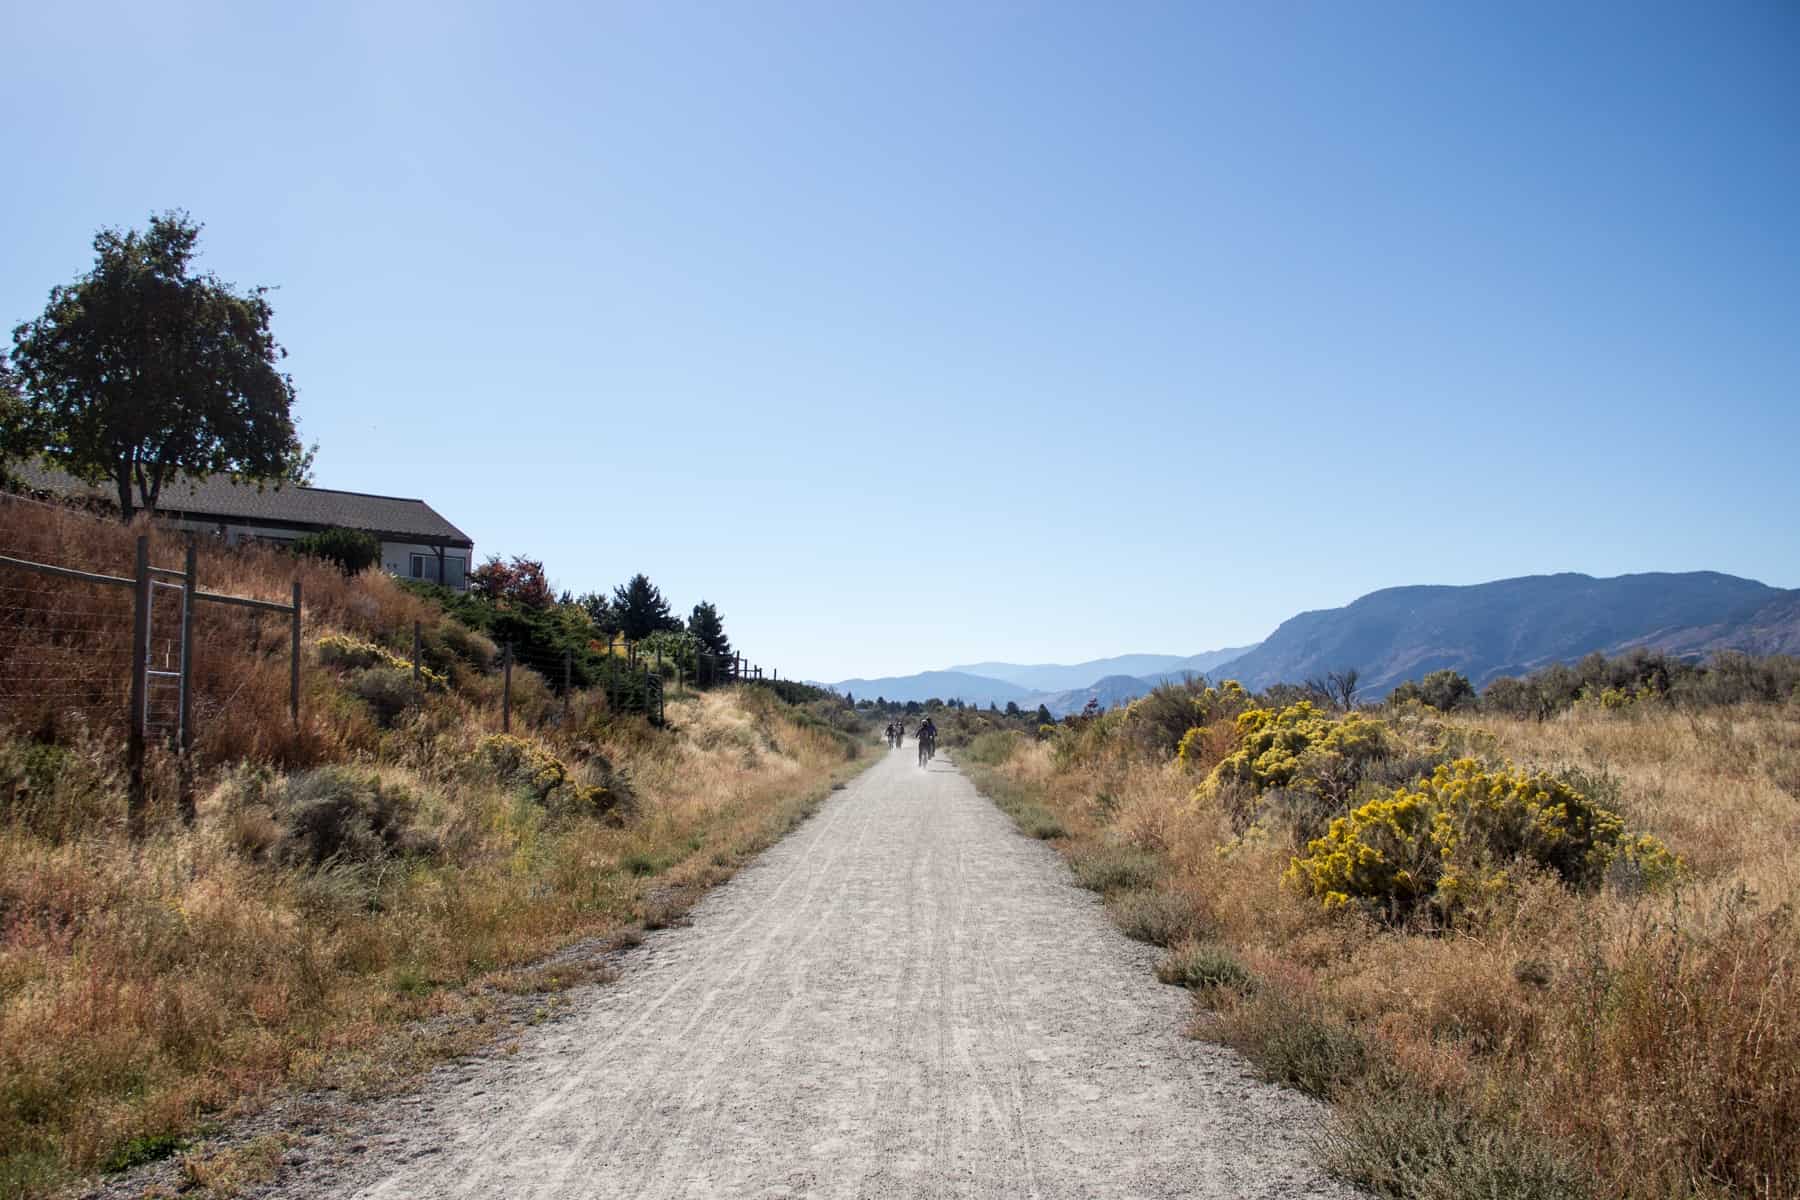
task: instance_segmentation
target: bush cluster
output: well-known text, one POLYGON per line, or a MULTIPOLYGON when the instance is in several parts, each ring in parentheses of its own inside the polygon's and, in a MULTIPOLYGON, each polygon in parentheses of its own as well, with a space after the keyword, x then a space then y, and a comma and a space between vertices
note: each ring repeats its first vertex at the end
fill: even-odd
POLYGON ((629 783, 602 758, 596 757, 586 766, 605 781, 599 784, 583 783, 569 766, 534 741, 507 733, 484 737, 474 749, 473 758, 483 769, 529 795, 537 803, 558 811, 591 816, 613 812, 629 799, 629 783))
POLYGON ((1491 770, 1471 758, 1439 766, 1429 778, 1367 803, 1331 823, 1329 832, 1292 861, 1285 880, 1320 900, 1327 909, 1361 904, 1390 920, 1401 920, 1427 907, 1444 920, 1507 889, 1520 865, 1553 873, 1571 889, 1593 890, 1616 863, 1627 863, 1646 884, 1667 881, 1681 870, 1681 862, 1655 837, 1629 834, 1619 814, 1599 805, 1565 779, 1503 767, 1491 770))
POLYGON ((372 534, 365 531, 333 527, 310 534, 296 540, 291 547, 295 553, 329 562, 336 566, 347 576, 353 576, 379 564, 381 560, 381 541, 372 534))
POLYGON ((1800 658, 1785 656, 1752 656, 1734 652, 1720 653, 1703 665, 1640 649, 1610 657, 1595 652, 1572 664, 1555 664, 1525 676, 1496 678, 1481 694, 1482 709, 1509 716, 1541 720, 1581 703, 1618 711, 1652 700, 1692 706, 1712 706, 1751 702, 1769 703, 1800 702, 1800 658))
MULTIPOLYGON (((405 673, 410 684, 413 663, 372 642, 362 640, 346 634, 334 633, 321 636, 316 644, 320 665, 341 670, 360 670, 381 669, 405 673)), ((420 682, 428 688, 443 689, 449 684, 445 675, 422 663, 420 667, 420 682)))
POLYGON ((1238 748, 1215 767, 1211 781, 1216 784, 1231 781, 1246 784, 1256 791, 1299 784, 1321 786, 1333 773, 1384 757, 1389 749, 1388 728, 1383 722, 1354 711, 1338 716, 1322 711, 1310 701, 1301 701, 1279 710, 1250 707, 1236 717, 1238 748))
POLYGON ((404 788, 384 784, 376 774, 339 766, 326 766, 292 776, 287 783, 278 818, 285 829, 274 851, 278 862, 315 867, 333 864, 364 864, 390 857, 430 852, 431 840, 413 831, 410 824, 417 807, 416 799, 404 788))

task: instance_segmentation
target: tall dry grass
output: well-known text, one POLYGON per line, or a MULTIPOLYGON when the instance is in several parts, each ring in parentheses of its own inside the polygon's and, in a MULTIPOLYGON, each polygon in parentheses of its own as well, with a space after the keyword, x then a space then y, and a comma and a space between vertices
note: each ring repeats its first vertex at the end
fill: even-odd
MULTIPOLYGON (((100 733, 123 727, 127 715, 133 595, 126 587, 81 583, 0 565, 0 721, 51 742, 66 739, 83 726, 100 733)), ((367 727, 345 720, 324 680, 308 674, 298 726, 289 719, 289 627, 283 615, 203 602, 196 607, 193 641, 196 753, 202 763, 223 764, 247 758, 296 766, 333 761, 370 748, 367 727)), ((330 630, 388 642, 408 638, 415 620, 433 627, 443 620, 441 612, 377 572, 350 579, 330 565, 261 546, 228 547, 209 537, 195 541, 201 591, 287 603, 295 580, 302 584, 305 631, 310 641, 330 630)), ((149 537, 151 564, 180 570, 188 543, 186 536, 145 517, 128 526, 115 520, 0 493, 0 555, 118 577, 133 576, 137 536, 149 537)), ((157 595, 152 655, 158 666, 175 666, 178 609, 169 593, 157 595)), ((167 723, 173 696, 159 691, 152 714, 167 723)))
POLYGON ((1690 877, 1673 891, 1645 892, 1620 879, 1594 895, 1576 895, 1552 878, 1524 878, 1477 922, 1451 930, 1389 927, 1354 913, 1331 914, 1280 883, 1296 844, 1278 820, 1239 833, 1228 812, 1195 796, 1200 771, 1120 750, 1060 757, 1054 744, 1016 738, 976 774, 1012 810, 1053 825, 1080 878, 1110 893, 1109 907, 1139 930, 1172 930, 1171 979, 1198 968, 1227 984, 1200 986, 1196 1031, 1240 1045, 1272 1077, 1339 1099, 1341 1117, 1331 1151, 1344 1172, 1385 1196, 1793 1197, 1800 1192, 1800 709, 1757 705, 1691 712, 1651 704, 1622 714, 1582 708, 1544 723, 1464 716, 1451 723, 1462 742, 1523 764, 1580 768, 1635 827, 1659 836, 1689 861, 1690 877), (1136 873, 1094 870, 1126 856, 1136 873), (1220 957, 1244 971, 1239 987, 1220 957))
MULTIPOLYGON (((307 595, 306 696, 299 730, 287 718, 286 630, 268 638, 232 609, 207 612, 199 637, 201 793, 196 824, 184 827, 174 809, 171 764, 157 760, 149 838, 135 846, 125 835, 121 721, 85 720, 66 705, 0 705, 0 1196, 46 1195, 71 1178, 174 1146, 180 1134, 282 1088, 320 1083, 378 1089, 479 1036, 495 990, 565 986, 575 979, 565 967, 553 979, 530 965, 579 938, 621 939, 676 919, 701 893, 790 828, 849 770, 843 734, 757 687, 672 698, 667 729, 607 711, 602 696, 557 699, 531 671, 515 672, 514 731, 583 787, 606 785, 604 808, 564 802, 497 770, 483 743, 499 725, 499 680, 472 667, 387 720, 353 693, 355 675, 320 662, 317 639, 335 631, 390 643, 417 620, 436 628, 443 614, 376 574, 354 579, 274 551, 203 546, 199 573, 205 589, 276 599, 297 572, 307 595), (371 779, 405 834, 315 863, 295 848, 296 795, 335 787, 371 779)), ((112 574, 129 569, 136 530, 0 500, 0 552, 112 574)), ((0 639, 0 668, 39 680, 106 646, 111 626, 69 619, 67 594, 49 580, 0 639)), ((181 541, 152 525, 153 561, 179 564, 181 541)), ((354 812, 328 831, 356 834, 354 812)))

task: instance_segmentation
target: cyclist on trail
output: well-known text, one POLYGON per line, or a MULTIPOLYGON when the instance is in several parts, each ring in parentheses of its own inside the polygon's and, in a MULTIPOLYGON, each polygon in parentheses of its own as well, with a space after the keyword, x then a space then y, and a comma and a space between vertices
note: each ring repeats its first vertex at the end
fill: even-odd
POLYGON ((921 762, 928 761, 935 753, 935 739, 937 734, 936 725, 928 715, 919 727, 916 734, 921 750, 921 762))

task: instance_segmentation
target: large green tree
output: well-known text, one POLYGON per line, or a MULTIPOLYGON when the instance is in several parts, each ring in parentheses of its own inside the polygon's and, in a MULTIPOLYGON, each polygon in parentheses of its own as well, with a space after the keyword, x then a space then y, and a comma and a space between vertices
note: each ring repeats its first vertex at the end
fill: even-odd
POLYGON ((633 576, 628 583, 615 588, 611 605, 621 631, 628 640, 637 641, 659 631, 678 631, 682 629, 682 622, 672 615, 670 606, 658 588, 643 573, 633 576))
POLYGON ((286 352, 273 340, 268 288, 241 289, 193 269, 200 226, 182 212, 152 217, 145 231, 104 230, 94 238, 95 262, 90 272, 52 291, 43 315, 14 329, 14 358, 24 385, 25 422, 35 449, 86 482, 113 484, 122 516, 157 508, 164 485, 179 477, 223 473, 260 481, 304 478, 310 459, 299 441, 291 414, 294 391, 291 379, 276 368, 286 352))
POLYGON ((8 466, 12 460, 28 452, 31 447, 31 432, 17 377, 9 365, 4 353, 0 353, 0 487, 8 482, 8 466))
POLYGON ((702 601, 693 607, 687 625, 687 630, 699 643, 706 653, 729 658, 733 652, 723 628, 722 619, 714 604, 702 601))

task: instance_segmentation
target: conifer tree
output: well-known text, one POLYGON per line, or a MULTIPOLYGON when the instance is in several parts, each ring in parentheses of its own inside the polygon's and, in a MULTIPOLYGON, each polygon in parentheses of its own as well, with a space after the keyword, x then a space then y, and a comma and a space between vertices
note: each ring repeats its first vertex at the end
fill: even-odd
POLYGON ((643 573, 633 575, 628 583, 614 589, 612 608, 617 619, 619 630, 628 640, 637 641, 659 631, 680 631, 683 623, 672 615, 669 604, 658 589, 643 573))
POLYGON ((705 653, 729 658, 733 653, 730 642, 723 629, 722 618, 713 604, 703 601, 694 606, 687 624, 687 631, 699 642, 705 653))

